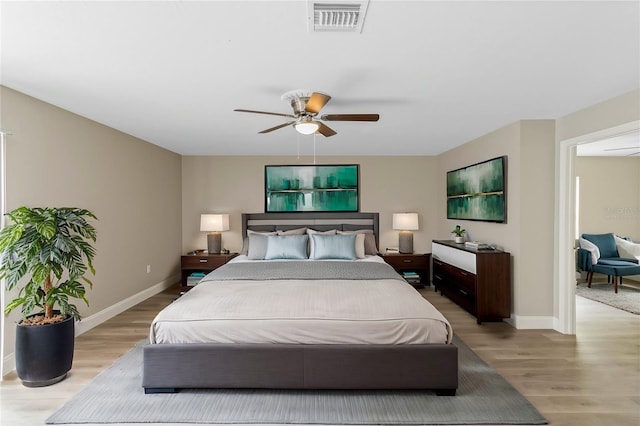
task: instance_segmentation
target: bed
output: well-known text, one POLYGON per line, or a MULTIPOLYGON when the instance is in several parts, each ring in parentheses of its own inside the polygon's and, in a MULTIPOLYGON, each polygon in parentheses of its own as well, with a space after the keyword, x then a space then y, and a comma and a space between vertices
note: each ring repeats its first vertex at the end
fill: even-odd
POLYGON ((185 388, 357 389, 431 389, 439 395, 455 395, 458 384, 458 363, 457 348, 451 344, 452 330, 445 318, 377 255, 378 213, 259 213, 242 215, 245 246, 241 255, 209 274, 193 289, 159 313, 152 323, 149 344, 144 347, 142 384, 146 393, 173 392, 185 388))

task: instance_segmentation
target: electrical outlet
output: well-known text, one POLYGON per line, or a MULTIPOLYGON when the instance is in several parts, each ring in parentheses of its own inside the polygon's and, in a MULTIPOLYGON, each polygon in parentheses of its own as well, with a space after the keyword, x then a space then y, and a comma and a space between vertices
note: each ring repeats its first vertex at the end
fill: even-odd
POLYGON ((146 272, 149 273, 151 272, 151 265, 147 265, 146 268, 146 272))

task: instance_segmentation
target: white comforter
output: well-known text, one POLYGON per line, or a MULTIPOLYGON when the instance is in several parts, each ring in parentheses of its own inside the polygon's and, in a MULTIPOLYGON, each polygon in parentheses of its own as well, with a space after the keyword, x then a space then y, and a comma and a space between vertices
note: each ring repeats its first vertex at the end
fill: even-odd
POLYGON ((452 336, 451 326, 443 316, 410 285, 402 280, 389 279, 371 280, 288 280, 246 281, 247 280, 203 282, 159 313, 151 325, 150 343, 282 343, 305 344, 407 344, 450 343, 452 336))

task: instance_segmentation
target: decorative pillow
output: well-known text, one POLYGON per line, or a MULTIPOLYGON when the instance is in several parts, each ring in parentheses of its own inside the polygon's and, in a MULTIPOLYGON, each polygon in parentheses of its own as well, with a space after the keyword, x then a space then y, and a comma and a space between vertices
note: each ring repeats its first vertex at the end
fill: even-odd
POLYGON ((367 229, 360 229, 362 230, 344 231, 338 231, 338 234, 343 234, 347 235, 352 234, 363 234, 365 237, 364 241, 364 245, 365 255, 377 255, 379 251, 378 250, 373 230, 367 229))
POLYGON ((356 259, 355 243, 356 235, 323 235, 318 233, 311 235, 314 249, 312 259, 331 259, 354 260, 356 259))
POLYGON ((277 235, 305 235, 307 232, 307 228, 297 228, 299 229, 283 230, 277 230, 277 235))
POLYGON ((273 259, 307 259, 307 255, 308 235, 291 235, 281 236, 277 235, 275 236, 267 236, 267 245, 266 252, 264 259, 270 260, 273 259))
POLYGON ((640 243, 636 243, 616 236, 615 239, 618 252, 620 257, 633 259, 634 258, 640 260, 640 243))
POLYGON ((580 248, 584 249, 591 252, 591 258, 592 264, 596 264, 597 263, 599 258, 600 258, 600 252, 598 246, 597 246, 593 243, 583 238, 579 239, 580 248))
POLYGON ((336 229, 329 230, 325 231, 319 231, 312 229, 307 229, 307 233, 309 236, 309 258, 313 258, 314 248, 313 236, 314 234, 325 235, 336 235, 337 231, 336 229))

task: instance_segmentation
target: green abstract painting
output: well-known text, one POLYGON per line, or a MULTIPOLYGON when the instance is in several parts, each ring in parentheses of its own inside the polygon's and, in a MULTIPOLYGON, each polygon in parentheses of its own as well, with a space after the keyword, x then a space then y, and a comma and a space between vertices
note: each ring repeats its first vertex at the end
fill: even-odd
POLYGON ((265 212, 344 211, 359 211, 359 165, 319 165, 299 166, 275 165, 273 166, 265 166, 265 212))
POLYGON ((506 155, 456 170, 447 173, 447 218, 497 222, 506 222, 506 155))

